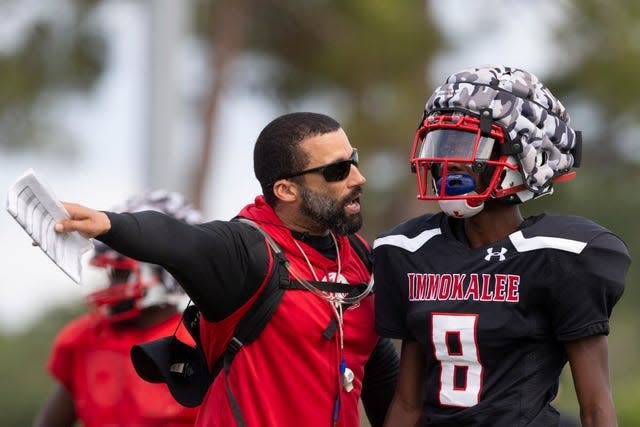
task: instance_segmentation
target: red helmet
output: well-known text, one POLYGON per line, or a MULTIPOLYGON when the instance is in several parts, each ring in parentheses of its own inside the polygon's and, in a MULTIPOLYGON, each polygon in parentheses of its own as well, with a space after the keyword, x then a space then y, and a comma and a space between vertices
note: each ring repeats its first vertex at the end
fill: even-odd
MULTIPOLYGON (((179 305, 185 300, 185 293, 172 276, 160 266, 143 262, 124 256, 102 243, 96 242, 94 251, 84 275, 84 283, 92 288, 85 297, 85 302, 93 309, 111 321, 118 322, 136 317, 143 309, 154 306, 171 305, 179 305)), ((114 210, 129 212, 148 210, 155 210, 189 223, 199 222, 200 214, 178 194, 158 190, 128 199, 124 206, 114 210)))
POLYGON ((89 262, 91 266, 102 269, 106 275, 107 282, 104 288, 89 293, 85 298, 86 303, 101 314, 113 321, 119 321, 136 317, 142 309, 152 306, 170 303, 167 290, 164 285, 162 275, 163 269, 157 266, 137 261, 119 254, 103 244, 98 244, 93 256, 89 262))
MULTIPOLYGON (((412 170, 417 174, 418 190, 418 198, 422 200, 450 200, 463 199, 468 200, 474 204, 481 203, 490 197, 502 198, 519 190, 512 185, 504 185, 503 174, 509 171, 518 171, 518 166, 510 155, 514 148, 507 145, 503 128, 489 121, 484 130, 481 125, 481 119, 456 112, 442 112, 425 117, 416 134, 411 153, 412 170), (458 173, 451 165, 468 165, 475 172, 481 174, 484 183, 476 183, 474 177, 458 173)), ((522 184, 521 178, 518 184, 522 184)))

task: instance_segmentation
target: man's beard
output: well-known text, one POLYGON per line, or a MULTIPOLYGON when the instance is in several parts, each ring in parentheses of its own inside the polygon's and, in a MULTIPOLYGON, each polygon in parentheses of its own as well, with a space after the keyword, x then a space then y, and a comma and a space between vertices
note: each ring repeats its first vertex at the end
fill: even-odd
POLYGON ((355 197, 354 192, 340 200, 336 200, 327 195, 315 192, 301 185, 301 194, 302 198, 301 213, 315 222, 318 227, 323 229, 323 231, 328 229, 338 235, 345 235, 355 233, 361 228, 363 220, 360 212, 356 214, 347 216, 345 213, 345 205, 355 197))

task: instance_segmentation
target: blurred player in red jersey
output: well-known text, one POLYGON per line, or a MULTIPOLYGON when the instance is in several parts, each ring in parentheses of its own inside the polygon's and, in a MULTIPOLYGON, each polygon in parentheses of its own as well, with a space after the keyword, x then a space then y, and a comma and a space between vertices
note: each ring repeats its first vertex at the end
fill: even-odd
POLYGON ((514 67, 484 66, 454 73, 429 97, 415 137, 410 161, 417 178, 419 199, 438 201, 442 212, 415 217, 378 236, 374 244, 376 296, 376 327, 381 336, 403 340, 398 385, 385 425, 392 427, 413 426, 559 426, 560 416, 551 404, 558 392, 559 376, 567 361, 571 369, 583 426, 616 426, 616 418, 609 379, 607 334, 611 312, 622 294, 630 260, 627 247, 618 236, 587 218, 546 213, 523 218, 519 204, 553 192, 554 183, 571 180, 580 161, 581 134, 569 127, 569 115, 558 99, 531 73, 514 67))
MULTIPOLYGON (((85 300, 91 311, 73 320, 61 330, 55 340, 47 367, 52 376, 58 381, 35 420, 34 426, 73 426, 79 420, 83 426, 131 426, 144 427, 159 426, 172 427, 193 426, 198 408, 186 408, 176 402, 164 384, 152 384, 141 379, 135 371, 130 358, 130 349, 134 345, 184 331, 178 328, 186 296, 173 277, 159 266, 140 262, 124 256, 98 242, 85 275, 88 283, 93 272, 93 282, 102 284, 103 289, 94 290, 86 295, 85 300)), ((194 223, 200 219, 200 214, 178 194, 161 191, 154 191, 130 198, 120 210, 127 212, 150 210, 162 212, 185 222, 194 223)), ((187 342, 190 338, 185 332, 180 338, 187 342)))

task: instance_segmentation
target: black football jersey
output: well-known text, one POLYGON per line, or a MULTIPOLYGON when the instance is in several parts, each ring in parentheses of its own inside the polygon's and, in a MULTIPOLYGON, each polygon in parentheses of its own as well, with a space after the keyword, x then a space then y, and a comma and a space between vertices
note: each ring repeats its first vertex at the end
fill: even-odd
POLYGON ((374 243, 376 302, 376 327, 381 336, 418 342, 423 348, 427 367, 424 388, 426 395, 423 410, 424 424, 430 426, 552 426, 558 424, 558 413, 549 405, 557 393, 559 375, 567 360, 562 342, 609 332, 609 319, 613 307, 623 293, 624 281, 630 262, 628 251, 623 241, 606 229, 582 217, 545 214, 529 218, 512 234, 487 246, 470 249, 464 235, 463 222, 439 213, 417 217, 381 234, 374 243))

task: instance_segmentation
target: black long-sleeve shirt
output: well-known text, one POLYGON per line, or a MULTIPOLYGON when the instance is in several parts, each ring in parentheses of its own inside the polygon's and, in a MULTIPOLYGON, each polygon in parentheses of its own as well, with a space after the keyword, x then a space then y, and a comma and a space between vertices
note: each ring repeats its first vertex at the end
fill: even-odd
MULTIPOLYGON (((97 238, 117 251, 142 261, 161 265, 175 277, 199 309, 205 319, 214 322, 224 319, 243 305, 257 290, 267 272, 268 264, 268 255, 264 242, 264 237, 254 228, 236 221, 214 221, 197 225, 190 225, 153 211, 116 214, 107 211, 112 226, 110 231, 97 238)), ((394 392, 399 362, 397 351, 389 339, 380 339, 365 367, 362 397, 364 408, 373 427, 381 426, 394 392)), ((325 241, 309 239, 307 243, 324 252, 325 241)))
POLYGON ((97 238, 117 251, 142 261, 161 265, 175 277, 200 310, 206 320, 214 322, 225 318, 236 310, 256 292, 268 269, 268 255, 265 248, 263 236, 255 229, 242 223, 231 221, 214 221, 198 225, 190 225, 153 211, 117 214, 107 212, 112 225, 110 231, 97 238))

